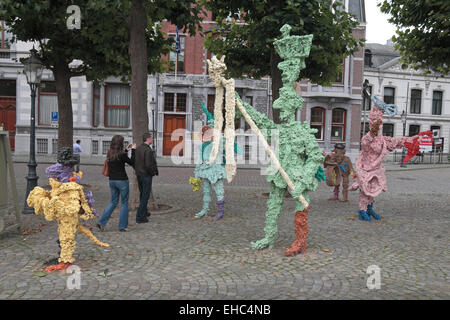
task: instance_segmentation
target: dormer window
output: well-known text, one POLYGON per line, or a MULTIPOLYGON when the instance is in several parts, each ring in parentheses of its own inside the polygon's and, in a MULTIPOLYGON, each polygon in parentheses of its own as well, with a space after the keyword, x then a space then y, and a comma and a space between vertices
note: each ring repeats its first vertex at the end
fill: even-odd
POLYGON ((367 67, 372 67, 372 55, 371 50, 367 49, 365 50, 364 61, 364 66, 367 67))

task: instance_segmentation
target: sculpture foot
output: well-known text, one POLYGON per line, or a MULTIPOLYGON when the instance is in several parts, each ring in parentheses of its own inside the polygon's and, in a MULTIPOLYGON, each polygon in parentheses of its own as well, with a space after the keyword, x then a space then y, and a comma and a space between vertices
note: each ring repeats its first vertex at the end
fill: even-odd
POLYGON ((207 210, 203 210, 201 211, 196 214, 195 215, 194 217, 198 219, 199 218, 201 218, 207 215, 208 211, 207 210))
POLYGON ((285 250, 285 255, 291 257, 296 255, 300 253, 304 254, 306 250, 306 243, 298 241, 294 241, 291 246, 290 248, 285 250))
POLYGON ((368 215, 366 211, 362 210, 359 210, 359 220, 366 221, 372 222, 372 218, 368 215))
POLYGON ((214 220, 216 221, 222 219, 224 217, 223 213, 219 212, 215 217, 214 215, 214 220))
POLYGON ((273 249, 273 242, 271 241, 267 238, 263 238, 255 242, 252 242, 251 245, 254 250, 262 250, 268 247, 271 249, 272 247, 273 249))
POLYGON ((373 208, 373 201, 372 203, 368 205, 367 209, 367 213, 368 215, 373 217, 376 220, 380 220, 381 218, 381 216, 374 211, 373 208))
POLYGON ((216 221, 223 218, 224 216, 224 208, 225 196, 223 199, 217 202, 218 209, 218 213, 217 214, 214 218, 215 222, 216 221))
POLYGON ((71 263, 66 263, 62 262, 56 265, 53 265, 46 268, 45 269, 46 272, 51 272, 62 271, 66 269, 73 264, 71 263))

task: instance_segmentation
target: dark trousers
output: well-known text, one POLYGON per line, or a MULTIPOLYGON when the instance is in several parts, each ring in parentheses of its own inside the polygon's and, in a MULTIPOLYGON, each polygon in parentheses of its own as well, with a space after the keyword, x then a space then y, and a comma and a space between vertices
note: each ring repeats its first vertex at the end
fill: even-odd
POLYGON ((137 175, 138 187, 139 187, 140 195, 140 203, 136 216, 136 221, 142 221, 147 219, 147 208, 149 197, 151 192, 152 184, 152 176, 141 176, 137 175))

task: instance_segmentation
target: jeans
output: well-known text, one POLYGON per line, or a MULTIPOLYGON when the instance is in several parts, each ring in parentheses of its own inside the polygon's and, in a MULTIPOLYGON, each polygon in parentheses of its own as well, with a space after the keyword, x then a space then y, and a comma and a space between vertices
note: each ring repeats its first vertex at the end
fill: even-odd
POLYGON ((77 161, 76 165, 75 166, 75 172, 79 173, 77 172, 79 172, 80 164, 80 154, 74 154, 73 156, 77 161))
POLYGON ((149 197, 151 192, 152 184, 152 176, 141 176, 137 175, 138 187, 139 187, 140 195, 140 203, 136 216, 136 221, 142 221, 147 219, 147 208, 149 197))
POLYGON ((124 229, 128 227, 128 220, 129 210, 128 206, 129 196, 129 180, 110 180, 109 183, 111 195, 111 202, 104 211, 98 222, 100 225, 105 226, 109 219, 112 213, 118 204, 119 200, 119 194, 121 199, 121 203, 119 223, 119 229, 124 229))

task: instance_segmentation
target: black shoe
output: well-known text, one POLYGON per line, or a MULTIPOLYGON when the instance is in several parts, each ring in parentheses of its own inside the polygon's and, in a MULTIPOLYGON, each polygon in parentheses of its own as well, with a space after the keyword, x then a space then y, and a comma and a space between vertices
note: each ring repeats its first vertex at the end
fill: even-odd
POLYGON ((141 223, 148 223, 149 221, 147 218, 143 220, 136 220, 136 223, 140 224, 141 223))
POLYGON ((146 214, 147 217, 150 217, 151 215, 150 211, 149 213, 148 211, 146 214))
POLYGON ((98 223, 97 222, 97 226, 100 231, 104 231, 104 226, 103 226, 98 223))

